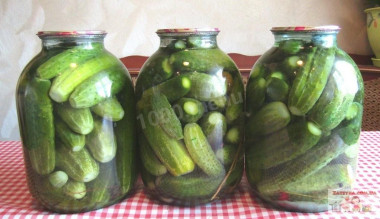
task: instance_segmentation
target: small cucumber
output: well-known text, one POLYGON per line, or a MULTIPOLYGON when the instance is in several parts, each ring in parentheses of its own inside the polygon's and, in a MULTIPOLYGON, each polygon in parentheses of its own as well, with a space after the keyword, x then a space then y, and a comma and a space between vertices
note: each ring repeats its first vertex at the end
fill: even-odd
POLYGON ((74 152, 66 147, 62 145, 57 145, 57 154, 56 152, 57 167, 66 172, 69 177, 74 180, 80 182, 88 182, 94 179, 98 176, 99 172, 99 167, 96 161, 90 155, 86 148, 84 148, 80 151, 74 152))
POLYGON ((72 108, 69 103, 65 103, 61 104, 56 104, 55 106, 55 110, 60 117, 70 128, 72 130, 80 134, 86 135, 91 132, 94 126, 93 118, 91 112, 89 108, 84 108, 80 109, 72 108))
POLYGON ((116 94, 121 91, 126 82, 127 78, 127 71, 125 67, 121 65, 117 65, 99 72, 87 79, 78 85, 69 97, 69 101, 71 105, 76 108, 84 108, 93 106, 116 94))
POLYGON ((205 109, 206 112, 211 111, 220 111, 220 112, 224 111, 227 105, 227 98, 226 96, 222 96, 211 100, 207 102, 202 102, 204 103, 203 105, 205 109))
POLYGON ((63 171, 57 170, 59 171, 52 172, 54 173, 49 174, 49 180, 50 184, 56 188, 60 188, 64 186, 67 183, 68 179, 68 175, 63 171))
POLYGON ((312 52, 309 53, 304 61, 303 67, 297 72, 291 88, 289 93, 288 106, 291 113, 298 116, 302 116, 306 114, 314 105, 317 101, 321 95, 324 89, 328 79, 329 75, 334 63, 335 57, 335 49, 333 48, 314 47, 312 52))
POLYGON ((236 126, 233 126, 229 129, 227 131, 225 136, 225 140, 227 143, 234 144, 238 144, 241 140, 243 135, 241 127, 238 125, 234 125, 236 126))
POLYGON ((102 44, 98 43, 93 43, 91 46, 87 45, 82 45, 73 47, 62 52, 50 58, 42 64, 37 68, 37 74, 39 78, 46 79, 50 79, 64 72, 68 69, 73 69, 83 62, 99 54, 103 48, 102 44))
POLYGON ((279 101, 274 101, 276 102, 271 102, 262 107, 257 113, 249 118, 247 122, 247 134, 251 136, 262 135, 269 134, 279 130, 287 126, 291 119, 290 114, 286 105, 279 101))
POLYGON ((86 136, 86 146, 90 151, 92 155, 98 162, 105 163, 111 161, 115 157, 117 148, 117 143, 113 128, 113 124, 112 121, 95 119, 94 122, 94 127, 93 131, 86 136))
POLYGON ((323 129, 327 130, 331 130, 338 126, 343 119, 345 118, 347 110, 349 109, 358 90, 358 85, 356 82, 356 72, 352 65, 348 63, 344 62, 336 62, 336 64, 334 65, 325 87, 320 97, 308 114, 308 118, 318 124, 323 129), (348 86, 342 86, 342 84, 346 84, 348 86), (343 72, 339 70, 342 68, 343 72))
POLYGON ((227 130, 227 124, 225 116, 219 112, 215 111, 206 114, 200 121, 200 125, 210 145, 215 149, 220 148, 223 142, 223 138, 227 130))
POLYGON ((293 55, 296 54, 300 52, 300 50, 304 48, 304 42, 306 41, 295 39, 290 39, 288 40, 284 40, 279 43, 279 49, 285 53, 293 55))
POLYGON ((115 96, 110 98, 108 98, 101 102, 91 107, 91 111, 95 113, 95 114, 111 121, 118 121, 122 119, 124 115, 124 111, 121 105, 115 96))
POLYGON ((99 167, 99 174, 97 178, 86 184, 87 189, 88 191, 86 196, 88 197, 88 201, 89 205, 97 205, 101 206, 107 204, 109 201, 111 197, 110 191, 108 190, 112 189, 112 188, 114 181, 114 175, 112 168, 113 168, 111 162, 110 163, 104 164, 100 164, 99 167))
POLYGON ((234 78, 230 92, 228 95, 228 102, 225 115, 226 115, 227 123, 231 124, 237 120, 242 114, 244 110, 244 85, 240 75, 239 75, 234 78))
POLYGON ((210 75, 205 73, 200 73, 194 72, 192 73, 186 74, 189 78, 191 81, 191 87, 189 92, 186 96, 191 97, 197 99, 201 101, 209 101, 222 96, 226 95, 227 91, 227 85, 224 78, 221 76, 214 75, 210 75))
POLYGON ((105 53, 90 59, 80 65, 74 69, 69 69, 65 71, 54 79, 50 90, 49 94, 52 99, 57 102, 63 102, 67 100, 76 87, 84 81, 97 73, 116 65, 120 65, 119 60, 109 53, 105 53))
POLYGON ((63 193, 68 196, 75 199, 82 199, 86 194, 86 187, 85 183, 81 182, 77 182, 72 180, 69 180, 63 187, 63 193))
POLYGON ((163 130, 157 125, 153 125, 148 119, 148 114, 147 110, 143 110, 142 113, 144 120, 149 122, 144 123, 145 127, 141 127, 144 134, 156 155, 165 166, 170 173, 175 176, 183 175, 194 171, 195 165, 193 161, 186 150, 186 149, 182 142, 171 137, 163 130))
POLYGON ((39 174, 44 175, 51 173, 55 167, 55 148, 53 106, 52 102, 48 96, 48 91, 50 88, 51 82, 48 80, 34 78, 30 81, 29 85, 24 88, 24 93, 21 99, 24 103, 22 108, 18 102, 18 110, 20 117, 20 124, 24 125, 24 129, 20 129, 22 138, 23 144, 26 149, 33 170, 39 174))
POLYGON ((180 75, 175 77, 174 77, 158 85, 145 90, 138 104, 140 104, 137 106, 142 106, 149 105, 151 101, 152 96, 156 93, 160 93, 166 96, 169 101, 171 103, 176 101, 187 94, 189 92, 192 85, 188 75, 180 75))
POLYGON ((134 186, 137 179, 138 173, 138 154, 137 147, 136 118, 135 105, 136 105, 133 86, 132 81, 128 78, 126 85, 122 91, 118 94, 118 98, 125 112, 123 119, 114 123, 114 129, 117 143, 116 160, 116 164, 117 176, 120 187, 121 193, 126 194, 132 190, 134 186))
POLYGON ((275 101, 281 101, 286 102, 286 101, 288 97, 289 86, 286 81, 283 80, 276 77, 271 77, 267 80, 266 85, 266 94, 270 100, 275 101))
POLYGON ((168 172, 166 168, 156 156, 154 152, 143 134, 139 134, 139 143, 140 155, 141 161, 144 166, 144 169, 154 176, 159 176, 164 174, 168 172))
POLYGON ((359 103, 355 102, 352 104, 355 104, 358 109, 358 111, 355 117, 350 120, 343 120, 342 122, 333 132, 337 133, 343 140, 347 145, 352 145, 356 144, 359 140, 361 129, 363 110, 363 106, 359 103))
POLYGON ((156 179, 156 188, 158 192, 164 196, 168 196, 172 198, 183 199, 202 199, 206 198, 210 199, 217 189, 223 179, 223 175, 219 175, 211 177, 206 175, 194 172, 183 176, 174 177, 170 175, 165 175, 161 176, 156 179))
POLYGON ((248 83, 247 82, 246 95, 246 108, 248 113, 253 113, 257 111, 264 104, 266 96, 266 81, 265 79, 261 77, 255 78, 250 77, 248 83))
POLYGON ((215 176, 220 175, 225 173, 224 168, 217 158, 207 140, 207 139, 199 125, 195 123, 188 123, 184 128, 184 139, 186 147, 189 153, 193 160, 207 175, 211 176, 215 176))
POLYGON ((82 149, 85 145, 85 136, 81 134, 79 134, 71 130, 69 126, 58 117, 56 117, 55 120, 55 130, 56 134, 59 138, 64 144, 64 146, 68 146, 72 151, 78 151, 82 149))
POLYGON ((202 117, 205 110, 203 104, 199 101, 195 99, 191 98, 186 98, 184 97, 180 99, 174 104, 173 103, 173 108, 180 121, 183 123, 192 123, 196 122, 202 117))
POLYGON ((153 115, 151 114, 152 112, 155 116, 158 123, 161 128, 171 137, 177 140, 183 139, 183 132, 181 124, 174 111, 166 96, 159 93, 153 95, 152 100, 152 110, 153 111, 149 112, 148 116, 153 115))

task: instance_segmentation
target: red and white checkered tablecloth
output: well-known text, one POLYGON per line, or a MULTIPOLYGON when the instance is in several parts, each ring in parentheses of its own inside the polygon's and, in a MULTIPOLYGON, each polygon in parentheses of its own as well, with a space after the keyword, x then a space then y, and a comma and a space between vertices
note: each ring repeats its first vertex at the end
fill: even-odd
POLYGON ((380 131, 374 132, 362 132, 361 139, 361 145, 358 166, 358 176, 355 188, 358 191, 374 191, 378 194, 372 197, 371 204, 372 212, 349 212, 343 213, 330 211, 328 212, 311 214, 280 211, 276 210, 265 204, 252 194, 245 177, 232 197, 224 200, 197 207, 179 207, 159 204, 154 201, 147 198, 143 191, 141 181, 138 185, 137 192, 120 203, 99 210, 78 214, 55 214, 44 210, 31 196, 28 190, 25 176, 25 172, 22 154, 21 142, 17 141, 0 141, 0 217, 5 218, 120 218, 220 218, 380 218, 380 207, 379 203, 380 191, 380 131))

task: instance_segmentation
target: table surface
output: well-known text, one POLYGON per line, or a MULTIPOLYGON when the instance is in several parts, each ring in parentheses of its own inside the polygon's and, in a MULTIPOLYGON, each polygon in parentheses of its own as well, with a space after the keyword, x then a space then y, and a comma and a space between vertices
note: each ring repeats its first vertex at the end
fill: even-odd
POLYGON ((357 179, 355 183, 355 191, 374 191, 377 195, 371 197, 371 199, 362 199, 363 205, 367 201, 372 208, 372 212, 336 212, 332 211, 312 214, 289 212, 276 210, 261 201, 251 192, 248 184, 245 178, 244 178, 235 192, 230 198, 201 206, 195 207, 179 207, 160 204, 148 198, 144 193, 140 179, 137 185, 137 191, 128 198, 119 203, 99 210, 77 214, 56 214, 46 211, 33 199, 28 191, 22 154, 21 142, 17 141, 0 141, 0 217, 5 218, 121 218, 229 218, 290 218, 380 218, 380 207, 379 203, 380 191, 380 131, 375 132, 362 132, 360 139, 361 140, 358 164, 357 179))

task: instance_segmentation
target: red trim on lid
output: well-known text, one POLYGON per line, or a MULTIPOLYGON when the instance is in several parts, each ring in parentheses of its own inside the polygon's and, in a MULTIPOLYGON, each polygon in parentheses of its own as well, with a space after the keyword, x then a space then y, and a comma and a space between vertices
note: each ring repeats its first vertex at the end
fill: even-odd
POLYGON ((79 31, 73 30, 75 31, 39 31, 37 34, 37 36, 41 37, 42 36, 72 36, 89 35, 106 35, 107 33, 106 31, 100 30, 77 30, 79 31))
POLYGON ((293 31, 308 32, 317 31, 315 32, 322 31, 339 31, 340 29, 340 27, 339 26, 331 25, 327 25, 325 26, 301 26, 283 27, 274 27, 270 30, 273 32, 293 31))
POLYGON ((171 29, 159 29, 155 32, 158 33, 189 33, 206 32, 220 32, 219 28, 175 28, 171 29))

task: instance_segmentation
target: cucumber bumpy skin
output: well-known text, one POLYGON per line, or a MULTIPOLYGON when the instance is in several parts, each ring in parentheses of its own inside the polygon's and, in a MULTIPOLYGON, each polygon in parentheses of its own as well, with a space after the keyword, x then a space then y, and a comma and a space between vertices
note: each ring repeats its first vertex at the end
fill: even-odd
POLYGON ((183 175, 194 171, 195 165, 193 161, 186 150, 186 149, 182 142, 171 137, 158 125, 153 125, 148 119, 148 110, 144 109, 142 113, 145 123, 145 127, 141 127, 144 134, 156 155, 165 166, 170 173, 175 176, 183 175))
POLYGON ((219 97, 224 96, 227 92, 227 85, 226 81, 222 76, 214 75, 210 75, 205 73, 201 73, 193 72, 194 73, 185 74, 188 75, 190 80, 191 80, 191 87, 189 92, 186 96, 191 97, 197 99, 201 101, 209 101, 219 97))
POLYGON ((105 53, 88 60, 75 68, 76 69, 71 69, 67 70, 55 78, 53 81, 49 94, 52 99, 57 102, 64 102, 68 100, 70 95, 78 85, 79 85, 84 81, 97 73, 109 68, 113 66, 120 65, 119 60, 109 53, 105 53))
POLYGON ((120 103, 115 96, 110 98, 108 98, 101 102, 91 107, 91 111, 95 113, 95 114, 104 118, 111 121, 117 121, 121 120, 124 116, 124 112, 123 108, 120 103))
POLYGON ((89 59, 94 57, 99 54, 103 48, 103 45, 99 43, 95 43, 91 46, 87 45, 82 45, 71 48, 64 51, 50 58, 42 64, 37 68, 37 74, 39 78, 46 79, 51 79, 67 70, 67 69, 74 68, 79 64, 89 59))
POLYGON ((308 53, 305 61, 304 59, 304 66, 297 72, 291 88, 289 94, 288 103, 289 109, 291 113, 298 116, 302 116, 306 114, 312 108, 319 98, 327 82, 329 75, 334 63, 335 57, 335 49, 333 48, 314 47, 312 52, 308 53))
POLYGON ((56 135, 64 144, 64 146, 68 146, 72 151, 78 151, 82 149, 85 145, 85 136, 81 134, 75 132, 71 130, 67 124, 62 121, 59 117, 55 117, 55 129, 56 135))
POLYGON ((288 184, 304 178, 316 172, 327 165, 329 162, 338 156, 347 149, 348 145, 345 144, 339 135, 333 134, 328 141, 320 143, 296 158, 285 163, 284 164, 280 171, 275 171, 270 173, 267 171, 274 171, 270 170, 266 171, 266 177, 257 184, 257 188, 259 192, 264 194, 268 193, 272 193, 279 190, 284 186, 288 184))
POLYGON ((110 161, 115 157, 117 148, 117 144, 116 137, 113 130, 113 125, 112 121, 95 119, 94 122, 94 127, 93 131, 86 136, 86 146, 90 151, 92 155, 98 162, 102 163, 106 163, 110 161))
POLYGON ((201 128, 198 124, 194 123, 188 123, 184 128, 184 139, 186 147, 189 153, 193 160, 207 175, 211 176, 215 176, 219 175, 224 174, 225 171, 223 165, 219 161, 214 153, 203 132, 201 128))
POLYGON ((54 126, 53 107, 52 102, 48 96, 48 91, 50 87, 51 83, 49 80, 35 78, 31 80, 29 85, 25 88, 24 95, 22 98, 24 102, 23 107, 18 106, 21 124, 24 124, 24 128, 21 132, 24 147, 27 149, 28 157, 29 157, 32 169, 42 176, 51 173, 55 167, 55 142, 54 133, 55 131, 54 126))
POLYGON ((91 112, 89 108, 83 108, 79 109, 73 108, 67 103, 63 103, 65 104, 56 104, 55 106, 55 110, 60 117, 70 128, 72 130, 80 134, 86 135, 88 134, 93 130, 94 124, 93 118, 91 112))
POLYGON ((226 133, 227 129, 227 124, 225 116, 221 113, 216 111, 213 111, 206 114, 206 115, 202 117, 199 123, 205 136, 206 136, 209 143, 212 147, 214 149, 220 148, 223 142, 223 138, 226 133))
POLYGON ((85 147, 81 151, 74 152, 68 149, 62 145, 58 145, 57 154, 56 152, 57 167, 66 172, 69 177, 74 180, 80 182, 88 182, 94 179, 98 176, 99 172, 99 165, 92 157, 89 153, 85 147))
POLYGON ((143 134, 139 134, 139 140, 140 158, 145 170, 149 172, 151 174, 155 176, 159 176, 167 173, 167 169, 166 168, 157 157, 148 142, 143 134))
POLYGON ((76 108, 82 108, 91 107, 115 95, 120 92, 123 88, 127 80, 126 72, 128 72, 125 67, 120 65, 117 65, 99 72, 84 81, 76 87, 69 97, 69 101, 71 105, 76 108))

